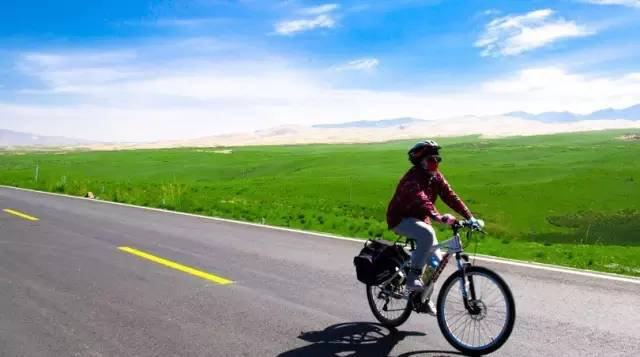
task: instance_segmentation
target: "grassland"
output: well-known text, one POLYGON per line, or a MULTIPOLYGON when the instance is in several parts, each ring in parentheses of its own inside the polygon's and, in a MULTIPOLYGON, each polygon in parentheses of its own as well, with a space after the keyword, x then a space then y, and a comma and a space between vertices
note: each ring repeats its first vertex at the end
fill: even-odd
MULTIPOLYGON (((410 143, 405 141, 379 144, 240 147, 221 152, 220 148, 148 150, 104 152, 0 152, 0 184, 78 195, 91 191, 101 199, 149 206, 364 238, 381 236, 393 238, 384 221, 385 208, 398 180, 408 167, 405 154, 410 143)), ((478 253, 640 276, 640 140, 619 140, 623 134, 639 134, 638 130, 612 131, 496 139, 487 140, 476 137, 443 138, 439 140, 444 146, 442 169, 449 181, 475 214, 488 222, 488 235, 478 239, 478 253)), ((448 233, 445 227, 440 227, 440 239, 448 233)), ((439 202, 440 211, 449 211, 439 202)))

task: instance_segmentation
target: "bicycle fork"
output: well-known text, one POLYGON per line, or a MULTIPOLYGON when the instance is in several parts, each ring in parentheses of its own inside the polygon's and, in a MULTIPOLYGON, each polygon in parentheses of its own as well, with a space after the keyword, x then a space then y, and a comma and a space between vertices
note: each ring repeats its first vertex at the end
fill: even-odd
POLYGON ((474 283, 472 276, 467 276, 467 270, 470 265, 468 261, 468 257, 464 254, 456 253, 456 261, 458 269, 461 273, 460 288, 462 295, 463 299, 463 303, 466 309, 470 314, 475 315, 480 314, 480 308, 474 303, 477 301, 474 283))

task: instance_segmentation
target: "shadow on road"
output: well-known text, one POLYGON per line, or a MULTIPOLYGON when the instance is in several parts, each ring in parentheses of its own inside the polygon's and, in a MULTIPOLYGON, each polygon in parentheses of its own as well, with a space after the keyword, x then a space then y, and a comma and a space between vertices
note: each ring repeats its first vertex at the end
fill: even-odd
MULTIPOLYGON (((311 344, 288 351, 278 355, 282 357, 303 356, 337 356, 341 357, 370 356, 388 356, 395 346, 407 336, 422 336, 426 334, 419 332, 409 332, 385 327, 379 324, 367 322, 350 322, 330 326, 321 331, 302 332, 298 338, 311 343, 311 344)), ((443 351, 418 351, 402 355, 403 357, 414 356, 446 356, 458 353, 443 351)))
POLYGON ((417 351, 405 353, 399 355, 396 357, 437 357, 460 356, 466 356, 459 352, 452 351, 448 351, 440 350, 441 351, 433 350, 423 350, 421 351, 417 351))

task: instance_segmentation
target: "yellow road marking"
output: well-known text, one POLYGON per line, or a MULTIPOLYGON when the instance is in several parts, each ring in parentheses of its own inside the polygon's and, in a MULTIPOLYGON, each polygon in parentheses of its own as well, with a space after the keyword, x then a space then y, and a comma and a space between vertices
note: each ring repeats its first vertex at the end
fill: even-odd
POLYGON ((175 269, 201 278, 207 280, 214 282, 218 284, 225 285, 233 283, 233 281, 205 272, 162 258, 141 251, 130 247, 123 246, 117 248, 120 250, 157 263, 173 269, 175 269))
POLYGON ((27 220, 34 221, 38 221, 39 219, 35 217, 31 216, 21 212, 10 209, 3 209, 4 212, 20 217, 27 220))

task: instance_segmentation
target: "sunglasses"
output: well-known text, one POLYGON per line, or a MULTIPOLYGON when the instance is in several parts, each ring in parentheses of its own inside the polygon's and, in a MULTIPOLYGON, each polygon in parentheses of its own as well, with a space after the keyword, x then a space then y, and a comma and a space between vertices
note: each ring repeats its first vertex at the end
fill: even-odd
POLYGON ((439 164, 442 160, 442 158, 440 156, 436 155, 426 156, 427 161, 434 162, 438 162, 439 164))

